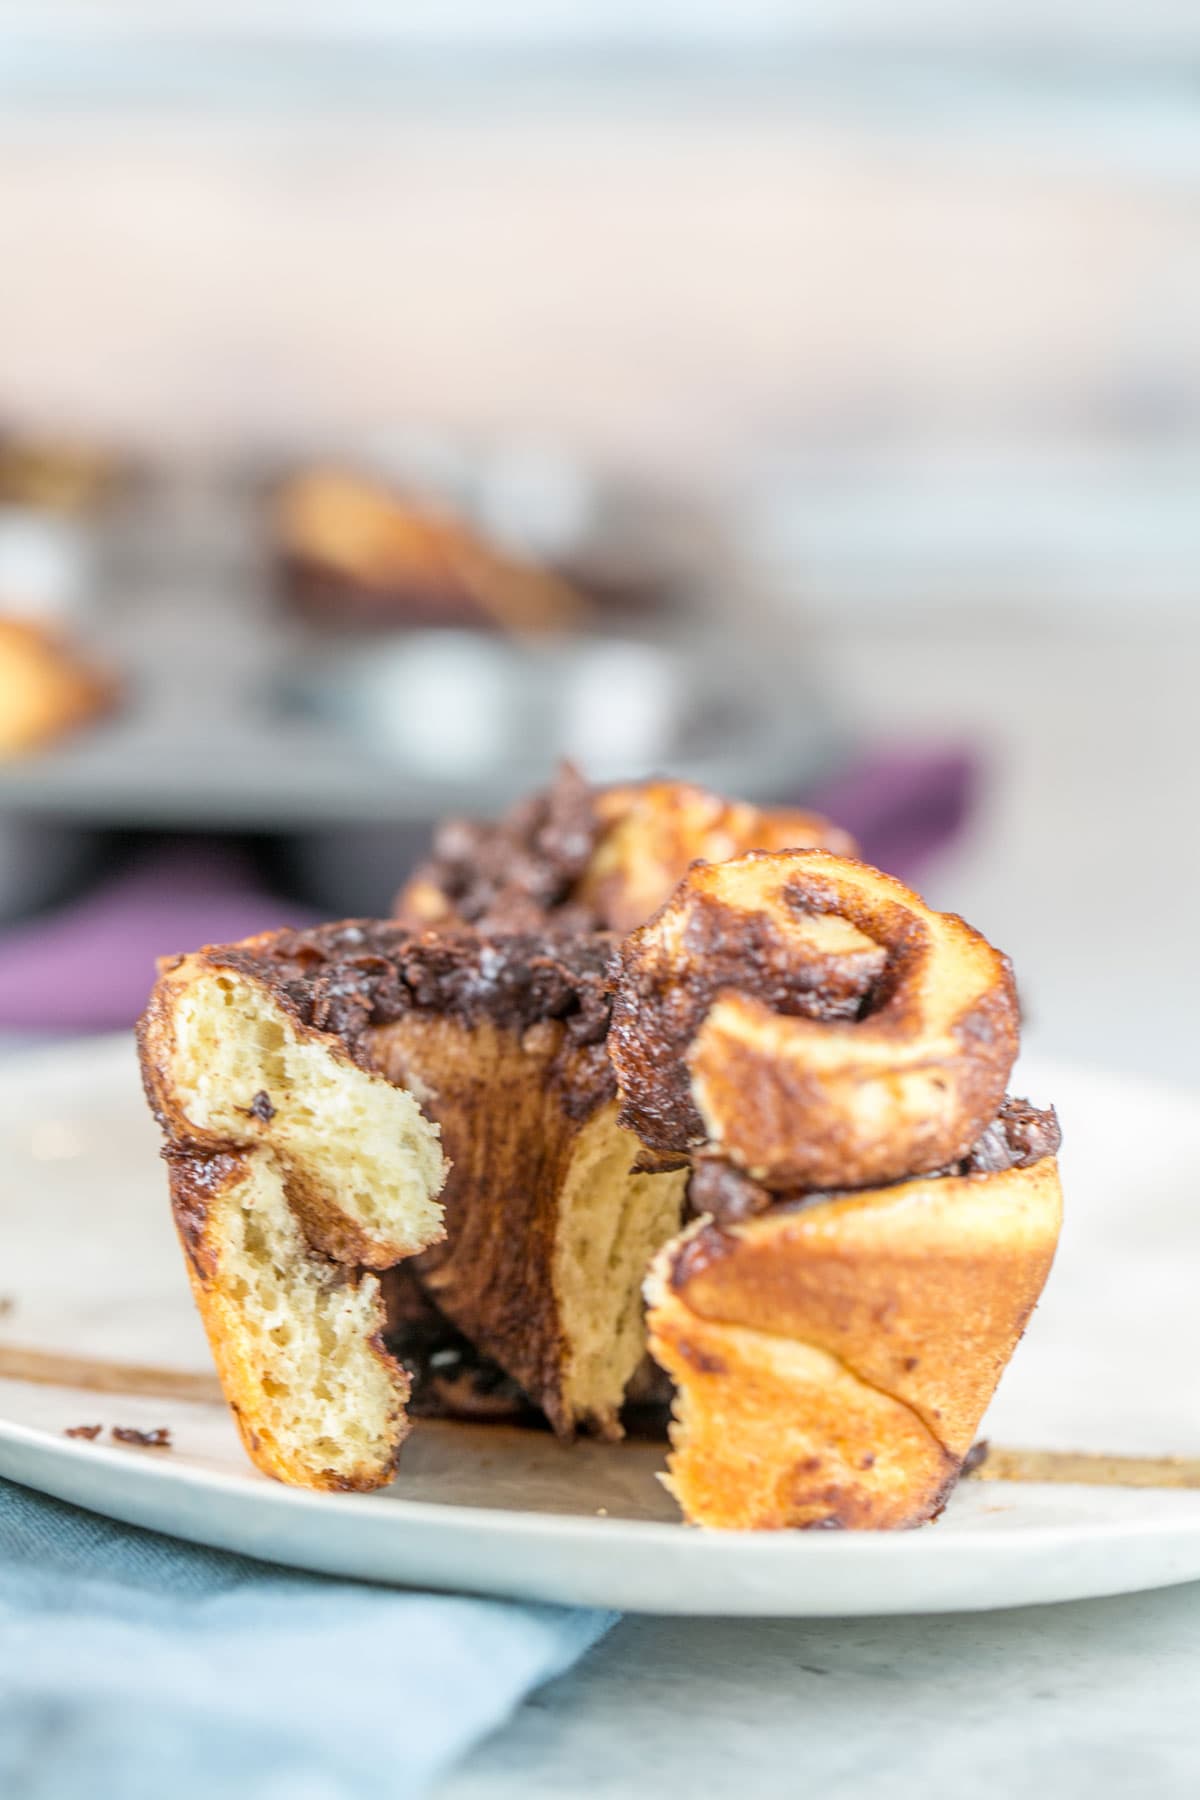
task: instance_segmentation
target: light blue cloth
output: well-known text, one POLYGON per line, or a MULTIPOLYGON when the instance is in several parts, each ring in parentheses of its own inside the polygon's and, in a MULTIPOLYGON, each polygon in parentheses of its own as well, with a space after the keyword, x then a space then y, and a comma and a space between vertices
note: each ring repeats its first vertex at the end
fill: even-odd
POLYGON ((610 1614, 404 1591, 304 1575, 120 1525, 0 1481, 0 1792, 6 1800, 290 1800, 403 1800, 420 1793, 479 1738, 502 1722, 529 1690, 569 1667, 608 1629, 610 1614))

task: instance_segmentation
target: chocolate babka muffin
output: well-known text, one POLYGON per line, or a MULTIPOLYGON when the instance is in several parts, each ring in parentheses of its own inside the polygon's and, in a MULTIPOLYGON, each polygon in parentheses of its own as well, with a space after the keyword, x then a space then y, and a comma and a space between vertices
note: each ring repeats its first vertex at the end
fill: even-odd
POLYGON ((1020 1029, 1009 961, 960 918, 936 912, 898 881, 827 847, 796 847, 789 838, 845 839, 822 820, 757 812, 672 783, 593 791, 568 772, 495 827, 447 826, 432 862, 401 896, 402 919, 280 932, 166 961, 140 1029, 146 1091, 164 1128, 175 1218, 221 1377, 251 1456, 267 1472, 303 1486, 372 1487, 391 1477, 411 1410, 523 1421, 540 1414, 565 1438, 581 1429, 618 1437, 627 1405, 662 1406, 664 1377, 674 1386, 667 1482, 691 1523, 741 1528, 910 1526, 942 1507, 1051 1267, 1061 1214, 1055 1115, 1006 1096, 1020 1029))
POLYGON ((389 1477, 403 1434, 409 1379, 383 1342, 388 1317, 379 1274, 413 1257, 437 1309, 568 1435, 578 1426, 617 1436, 624 1392, 646 1351, 639 1286, 651 1255, 680 1225, 685 1173, 638 1170, 639 1143, 617 1120, 616 1086, 606 1049, 612 940, 454 931, 422 935, 390 922, 352 922, 305 932, 282 931, 167 962, 140 1026, 146 1092, 164 1129, 175 1217, 221 1375, 252 1457, 269 1472, 311 1485, 369 1486, 389 1477))

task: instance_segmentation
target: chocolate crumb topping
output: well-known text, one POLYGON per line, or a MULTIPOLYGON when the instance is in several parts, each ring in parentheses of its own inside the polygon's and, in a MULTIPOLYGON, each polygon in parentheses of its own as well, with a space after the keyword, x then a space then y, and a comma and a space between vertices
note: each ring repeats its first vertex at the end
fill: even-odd
POLYGON ((209 963, 262 981, 304 1026, 339 1036, 352 1054, 370 1029, 393 1023, 417 1009, 453 1015, 473 1024, 482 1019, 521 1030, 546 1019, 560 1019, 574 1044, 604 1043, 611 1005, 609 970, 616 940, 603 932, 581 938, 557 931, 490 933, 464 929, 420 933, 390 921, 357 920, 302 931, 281 930, 262 939, 208 950, 209 963))
POLYGON ((83 1424, 64 1429, 63 1435, 68 1438, 94 1441, 100 1434, 103 1428, 101 1424, 83 1424))
POLYGON ((1061 1145, 1061 1128, 1054 1108, 1038 1109, 1025 1099, 1006 1097, 995 1120, 983 1132, 964 1159, 934 1173, 962 1175, 994 1173, 1016 1167, 1027 1167, 1047 1156, 1056 1154, 1061 1145))
POLYGON ((110 1434, 115 1441, 150 1448, 172 1448, 171 1434, 168 1428, 162 1427, 143 1430, 119 1426, 113 1426, 110 1434))
POLYGON ((572 764, 563 762, 551 785, 518 802, 498 822, 456 817, 442 823, 435 834, 432 858, 417 870, 412 885, 440 891, 456 918, 486 930, 526 930, 539 928, 551 910, 562 927, 587 933, 602 923, 593 908, 569 899, 588 866, 601 830, 592 787, 572 764))
POLYGON ((520 1033, 555 1021, 561 1028, 561 1048, 552 1070, 571 1070, 564 1087, 564 1103, 572 1117, 585 1118, 615 1095, 615 1077, 606 1051, 611 1009, 611 966, 617 941, 612 934, 597 932, 578 937, 550 927, 539 932, 480 932, 469 927, 416 932, 394 921, 359 920, 327 925, 304 931, 282 930, 246 943, 209 949, 205 954, 213 968, 228 968, 262 983, 302 1027, 323 1031, 339 1039, 346 1055, 362 1068, 377 1069, 371 1034, 418 1011, 453 1017, 471 1026, 485 1020, 520 1033))

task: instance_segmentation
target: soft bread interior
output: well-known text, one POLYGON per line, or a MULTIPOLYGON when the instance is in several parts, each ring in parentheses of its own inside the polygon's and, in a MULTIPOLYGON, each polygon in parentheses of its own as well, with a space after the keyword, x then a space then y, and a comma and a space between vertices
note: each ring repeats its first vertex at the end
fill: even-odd
POLYGON ((646 1345, 641 1288, 646 1268, 661 1245, 679 1229, 687 1174, 630 1174, 640 1148, 636 1136, 616 1126, 614 1105, 606 1107, 583 1129, 561 1191, 554 1255, 553 1279, 564 1342, 563 1399, 571 1417, 614 1428, 627 1384, 644 1356, 646 1345))
POLYGON ((211 967, 178 984, 172 1014, 174 1096, 191 1125, 237 1146, 268 1144, 288 1173, 291 1196, 315 1245, 333 1256, 382 1268, 438 1239, 443 1228, 438 1196, 446 1174, 438 1127, 426 1119, 413 1095, 352 1063, 321 1033, 302 1033, 264 988, 230 970, 211 967))
POLYGON ((205 1271, 198 1296, 223 1377, 254 1459, 281 1478, 320 1487, 373 1486, 390 1472, 402 1431, 406 1379, 379 1346, 383 1315, 378 1279, 368 1274, 354 1276, 309 1248, 289 1205, 280 1168, 266 1150, 240 1158, 239 1173, 218 1191, 209 1208, 204 1231, 205 1271))

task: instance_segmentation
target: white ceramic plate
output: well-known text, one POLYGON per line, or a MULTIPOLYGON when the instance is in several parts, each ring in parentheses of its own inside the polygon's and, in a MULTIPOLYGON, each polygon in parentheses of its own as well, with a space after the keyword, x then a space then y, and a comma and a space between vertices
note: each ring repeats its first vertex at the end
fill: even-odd
MULTIPOLYGON (((655 1477, 662 1451, 650 1444, 560 1446, 543 1433, 439 1423, 416 1426, 393 1487, 376 1496, 322 1496, 287 1490, 262 1478, 247 1464, 216 1390, 171 1230, 155 1133, 143 1110, 130 1042, 108 1040, 0 1064, 0 1474, 115 1517, 198 1541, 330 1573, 541 1600, 660 1612, 810 1616, 970 1610, 1122 1592, 1200 1578, 1200 1491, 968 1481, 961 1485, 940 1523, 910 1534, 784 1534, 754 1538, 685 1529, 655 1477), (64 1438, 63 1429, 80 1423, 171 1428, 173 1448, 153 1452, 64 1438)), ((1068 1222, 1051 1286, 984 1428, 1005 1446, 1200 1457, 1200 1311, 1193 1300, 1200 1255, 1200 1110, 1187 1099, 1109 1076, 1030 1067, 1017 1089, 1058 1103, 1065 1124, 1068 1222)))

